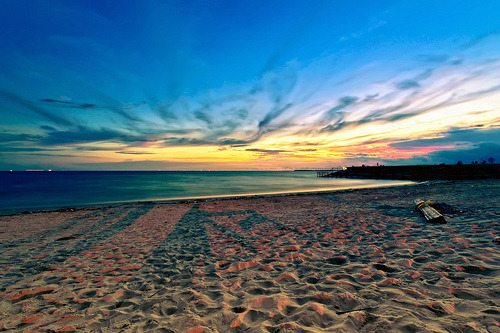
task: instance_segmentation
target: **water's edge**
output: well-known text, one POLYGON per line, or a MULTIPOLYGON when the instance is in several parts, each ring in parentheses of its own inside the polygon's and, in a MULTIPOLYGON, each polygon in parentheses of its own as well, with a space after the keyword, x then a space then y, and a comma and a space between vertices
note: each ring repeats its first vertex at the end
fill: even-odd
POLYGON ((412 186, 428 182, 401 181, 393 184, 379 184, 351 186, 306 190, 274 192, 251 193, 235 194, 212 195, 206 196, 196 196, 173 198, 141 200, 108 201, 99 203, 83 204, 59 205, 6 209, 0 208, 0 216, 11 215, 35 213, 36 212, 50 212, 59 210, 63 211, 85 209, 93 209, 101 207, 109 207, 134 204, 157 204, 180 203, 187 203, 207 201, 242 199, 265 197, 286 196, 317 195, 335 192, 346 192, 369 189, 412 186))

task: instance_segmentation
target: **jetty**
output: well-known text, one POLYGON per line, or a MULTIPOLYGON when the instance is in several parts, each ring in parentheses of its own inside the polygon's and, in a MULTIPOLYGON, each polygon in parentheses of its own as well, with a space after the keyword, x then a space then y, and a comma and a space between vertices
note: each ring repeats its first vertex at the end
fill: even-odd
POLYGON ((495 164, 457 164, 447 165, 443 164, 437 165, 420 165, 398 166, 355 166, 343 168, 342 170, 327 170, 317 171, 317 177, 353 178, 368 179, 387 179, 410 180, 449 180, 472 179, 500 179, 500 164, 495 164))

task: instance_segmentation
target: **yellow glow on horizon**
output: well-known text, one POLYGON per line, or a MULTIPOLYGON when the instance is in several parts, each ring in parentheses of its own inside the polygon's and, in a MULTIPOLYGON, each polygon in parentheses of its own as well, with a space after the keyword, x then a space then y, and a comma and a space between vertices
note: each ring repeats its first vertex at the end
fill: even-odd
MULTIPOLYGON (((113 143, 99 143, 98 147, 103 150, 95 150, 96 144, 79 144, 79 161, 92 162, 160 161, 182 163, 214 163, 214 165, 225 165, 229 168, 258 168, 265 165, 266 169, 274 168, 285 169, 292 165, 296 166, 340 160, 360 156, 371 158, 398 159, 425 155, 435 150, 454 148, 449 146, 404 149, 392 147, 391 144, 397 142, 444 137, 451 129, 467 129, 481 124, 483 129, 498 127, 500 123, 500 97, 493 94, 477 100, 463 102, 427 110, 414 116, 394 121, 386 121, 382 120, 348 125, 334 132, 320 132, 320 125, 302 123, 269 133, 254 143, 244 146, 226 146, 222 147, 214 145, 196 146, 159 146, 157 142, 144 146, 130 147, 125 144, 113 143)), ((60 153, 71 152, 73 148, 67 148, 60 153)))
POLYGON ((410 149, 406 151, 388 146, 391 142, 406 141, 443 137, 452 129, 467 129, 481 124, 484 130, 500 125, 500 109, 496 106, 500 104, 499 96, 493 95, 477 100, 464 102, 438 108, 407 118, 392 122, 377 121, 345 128, 332 133, 309 130, 302 135, 298 130, 293 128, 261 139, 258 143, 258 149, 281 149, 290 151, 289 158, 294 159, 308 157, 312 159, 331 158, 342 158, 353 153, 363 153, 370 157, 399 158, 410 158, 416 155, 424 155, 434 150, 453 148, 451 147, 431 147, 427 149, 410 149), (309 142, 318 142, 315 146, 308 145, 309 142), (300 150, 315 149, 307 151, 300 150))

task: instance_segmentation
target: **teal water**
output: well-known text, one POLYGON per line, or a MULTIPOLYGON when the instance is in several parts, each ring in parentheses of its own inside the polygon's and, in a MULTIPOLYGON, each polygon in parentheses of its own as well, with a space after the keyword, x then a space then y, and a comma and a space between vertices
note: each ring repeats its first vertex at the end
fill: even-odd
POLYGON ((0 210, 56 208, 136 201, 148 201, 186 199, 209 197, 297 192, 316 191, 407 184, 412 182, 384 180, 317 178, 314 171, 287 172, 241 171, 196 172, 164 171, 145 172, 141 171, 126 172, 114 171, 73 171, 27 172, 0 172, 0 210))

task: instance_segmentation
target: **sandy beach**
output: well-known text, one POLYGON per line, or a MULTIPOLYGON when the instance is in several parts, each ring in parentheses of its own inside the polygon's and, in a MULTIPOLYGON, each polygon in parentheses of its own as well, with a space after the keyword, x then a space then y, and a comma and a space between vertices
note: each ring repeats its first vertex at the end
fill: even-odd
POLYGON ((477 181, 445 181, 406 186, 332 192, 328 193, 283 195, 173 203, 142 203, 36 212, 0 216, 0 331, 31 332, 237 332, 500 332, 500 180, 481 180, 477 181), (417 198, 450 205, 445 213, 447 224, 429 224, 415 209, 413 201, 417 198))

